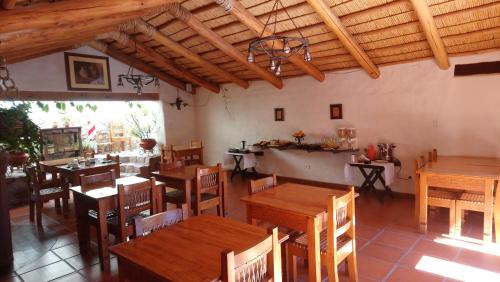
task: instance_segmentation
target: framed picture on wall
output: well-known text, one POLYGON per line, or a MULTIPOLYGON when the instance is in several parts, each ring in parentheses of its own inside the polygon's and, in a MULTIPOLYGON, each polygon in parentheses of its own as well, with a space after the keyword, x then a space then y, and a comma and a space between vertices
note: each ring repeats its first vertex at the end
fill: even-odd
POLYGON ((284 108, 275 108, 275 121, 284 121, 285 117, 284 108))
POLYGON ((330 118, 333 119, 341 119, 343 118, 342 111, 342 104, 331 104, 330 107, 330 118))
POLYGON ((106 57, 88 55, 65 52, 65 56, 66 74, 68 90, 105 91, 111 91, 110 71, 108 58, 106 57))

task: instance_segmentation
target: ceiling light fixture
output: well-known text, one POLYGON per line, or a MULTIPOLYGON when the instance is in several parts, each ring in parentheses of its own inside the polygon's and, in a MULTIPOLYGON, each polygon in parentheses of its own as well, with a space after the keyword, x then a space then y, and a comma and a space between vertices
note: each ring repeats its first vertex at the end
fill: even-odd
POLYGON ((280 0, 276 0, 262 31, 258 38, 250 42, 248 50, 248 55, 247 60, 251 63, 255 63, 255 56, 259 54, 266 54, 270 59, 269 68, 274 74, 278 76, 281 74, 283 61, 303 50, 304 61, 309 62, 313 59, 309 50, 309 41, 304 37, 284 6, 280 0), (278 16, 280 6, 287 16, 289 21, 291 21, 295 29, 301 37, 293 37, 276 35, 276 28, 278 21, 278 16), (265 31, 274 24, 272 35, 263 37, 265 31), (274 22, 270 21, 274 15, 274 22))
POLYGON ((189 105, 189 104, 185 102, 180 98, 179 94, 179 90, 177 87, 177 97, 175 101, 176 102, 167 103, 171 106, 174 107, 174 106, 180 111, 182 107, 185 107, 189 105))

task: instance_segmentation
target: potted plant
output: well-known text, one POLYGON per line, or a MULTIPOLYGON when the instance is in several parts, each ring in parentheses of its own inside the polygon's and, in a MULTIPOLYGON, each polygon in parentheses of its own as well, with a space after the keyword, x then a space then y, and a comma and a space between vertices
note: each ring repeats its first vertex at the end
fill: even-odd
POLYGON ((31 162, 35 162, 39 160, 40 156, 40 151, 42 143, 42 138, 40 134, 40 128, 30 119, 28 115, 30 111, 30 104, 26 103, 23 103, 7 108, 0 107, 0 146, 9 153, 9 165, 14 166, 21 166, 29 160, 31 162))
POLYGON ((157 143, 155 139, 151 138, 152 134, 157 128, 157 123, 156 116, 153 115, 153 118, 149 121, 146 120, 146 113, 144 112, 142 118, 139 117, 137 113, 133 113, 130 117, 131 117, 130 122, 132 126, 131 134, 140 140, 139 146, 145 150, 148 151, 152 150, 156 145, 157 143))
POLYGON ((84 139, 82 143, 82 145, 84 156, 93 156, 95 152, 94 151, 95 146, 95 142, 91 140, 85 139, 84 139))

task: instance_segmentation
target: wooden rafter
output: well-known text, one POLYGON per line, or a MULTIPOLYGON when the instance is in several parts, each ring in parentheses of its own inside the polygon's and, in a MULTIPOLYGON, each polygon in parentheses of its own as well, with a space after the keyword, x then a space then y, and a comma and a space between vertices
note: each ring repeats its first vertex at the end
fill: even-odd
POLYGON ((209 82, 198 76, 192 73, 180 66, 176 64, 170 59, 160 54, 153 49, 138 42, 131 39, 129 35, 123 32, 112 32, 104 35, 131 49, 137 50, 137 52, 147 57, 151 58, 158 64, 166 68, 177 77, 186 79, 194 84, 198 85, 205 88, 214 93, 219 93, 220 89, 219 85, 209 82))
POLYGON ((45 56, 61 52, 70 50, 75 49, 76 46, 72 45, 67 45, 65 46, 51 46, 43 48, 36 48, 36 50, 27 50, 23 53, 14 54, 10 54, 5 56, 9 64, 17 63, 44 56, 45 56))
POLYGON ((353 37, 346 29, 337 15, 335 15, 327 3, 323 0, 306 0, 310 5, 323 20, 328 27, 333 31, 346 48, 352 55, 365 71, 373 78, 377 78, 380 76, 380 72, 376 65, 372 61, 369 57, 363 50, 353 37))
POLYGON ((418 0, 410 0, 418 17, 423 30, 426 36, 428 42, 433 52, 436 61, 439 67, 444 70, 450 67, 448 56, 443 41, 438 32, 437 28, 426 1, 418 0))
MULTIPOLYGON (((245 8, 239 1, 233 1, 229 12, 237 18, 238 18, 240 22, 244 24, 258 36, 262 34, 262 36, 270 36, 274 34, 269 28, 265 28, 264 24, 249 12, 245 8)), ((319 81, 323 81, 325 77, 324 73, 319 70, 311 64, 305 61, 303 57, 296 54, 288 58, 289 61, 299 68, 303 70, 314 78, 319 81)), ((283 48, 283 44, 279 41, 274 41, 275 46, 271 46, 273 43, 269 43, 270 47, 283 48)), ((220 1, 216 1, 216 2, 224 3, 220 1)))
POLYGON ((153 39, 174 52, 184 57, 219 77, 235 83, 240 86, 244 88, 248 88, 249 86, 248 82, 244 80, 239 78, 232 74, 220 68, 214 64, 202 58, 202 57, 173 40, 159 31, 153 26, 149 24, 142 20, 137 20, 131 23, 139 31, 153 39))
POLYGON ((249 63, 244 55, 238 50, 202 23, 191 14, 188 10, 184 8, 178 3, 172 3, 168 5, 168 12, 186 24, 216 47, 243 65, 248 69, 256 73, 260 77, 280 89, 284 86, 281 79, 257 65, 252 63, 249 63))
POLYGON ((131 57, 101 41, 93 41, 88 43, 89 46, 101 52, 106 54, 115 59, 127 65, 131 65, 135 68, 149 74, 157 76, 160 79, 182 90, 187 91, 186 84, 183 82, 159 70, 154 67, 150 66, 139 60, 131 57))
POLYGON ((8 10, 14 9, 16 5, 17 0, 0 0, 1 4, 3 9, 8 10))
POLYGON ((60 1, 52 3, 46 3, 0 12, 0 17, 1 21, 0 28, 0 33, 30 29, 51 28, 51 27, 67 25, 99 19, 102 19, 119 14, 130 19, 146 15, 153 8, 157 8, 169 3, 176 1, 174 0, 145 0, 141 1, 131 0, 88 0, 84 1, 60 1))

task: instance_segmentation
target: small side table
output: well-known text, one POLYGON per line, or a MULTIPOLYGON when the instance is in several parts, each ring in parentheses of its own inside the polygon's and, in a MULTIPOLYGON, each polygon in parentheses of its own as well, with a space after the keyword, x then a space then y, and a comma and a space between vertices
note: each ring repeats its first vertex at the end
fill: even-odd
POLYGON ((367 192, 371 190, 375 193, 379 201, 383 203, 383 198, 388 195, 394 197, 391 189, 384 178, 383 175, 386 169, 386 164, 391 164, 395 166, 401 166, 401 164, 397 159, 395 162, 389 163, 381 163, 373 162, 369 164, 361 163, 349 163, 348 165, 352 167, 357 167, 365 179, 360 187, 360 192, 367 192), (377 193, 377 189, 375 188, 375 184, 378 180, 384 188, 383 193, 377 193), (369 172, 366 171, 369 170, 369 172))
MULTIPOLYGON (((244 151, 240 152, 226 152, 226 155, 232 157, 232 160, 233 158, 235 164, 234 168, 231 173, 231 180, 232 180, 234 176, 238 174, 242 175, 244 178, 246 174, 248 169, 250 168, 254 174, 257 174, 255 167, 255 165, 249 166, 244 163, 245 161, 244 162, 245 157, 251 155, 249 154, 253 154, 256 156, 262 156, 264 152, 260 151, 244 151)), ((227 163, 227 161, 224 162, 227 163)))

